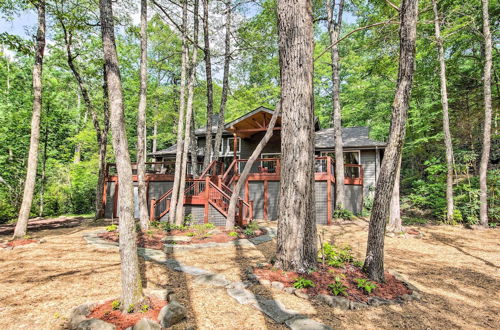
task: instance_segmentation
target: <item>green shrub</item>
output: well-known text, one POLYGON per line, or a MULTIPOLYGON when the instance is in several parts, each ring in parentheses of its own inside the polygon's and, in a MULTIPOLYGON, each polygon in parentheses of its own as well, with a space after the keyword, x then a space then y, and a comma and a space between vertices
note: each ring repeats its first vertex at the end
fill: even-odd
POLYGON ((150 306, 146 304, 142 304, 144 305, 141 305, 141 310, 140 308, 141 313, 145 313, 149 311, 150 307, 150 306))
POLYGON ((336 219, 350 220, 353 216, 353 213, 350 211, 346 209, 342 209, 338 208, 339 209, 334 210, 333 214, 333 218, 336 219))
POLYGON ((117 310, 120 309, 121 303, 119 300, 116 300, 112 301, 111 305, 113 310, 117 310))
POLYGON ((245 235, 250 236, 254 235, 255 233, 255 231, 254 230, 250 228, 245 228, 247 229, 243 229, 245 230, 243 231, 245 235))
POLYGON ((333 295, 337 296, 341 294, 345 296, 347 296, 347 291, 346 293, 347 288, 343 283, 341 278, 340 276, 336 276, 335 278, 335 282, 328 285, 328 287, 331 291, 333 295))
POLYGON ((110 225, 105 228, 106 230, 106 231, 110 232, 114 232, 115 231, 119 228, 118 227, 116 224, 112 224, 110 225))
POLYGON ((294 284, 293 283, 294 288, 299 289, 313 287, 315 287, 313 281, 306 279, 302 277, 298 277, 300 278, 295 279, 294 284))
POLYGON ((134 304, 133 304, 129 305, 129 306, 127 310, 128 313, 133 313, 135 309, 135 308, 134 304))
POLYGON ((333 245, 325 241, 319 251, 319 255, 318 259, 320 262, 324 262, 330 266, 337 267, 343 267, 346 263, 355 261, 352 253, 352 249, 349 245, 339 246, 333 245))
POLYGON ((249 223, 246 227, 248 229, 250 229, 254 231, 258 230, 260 228, 257 222, 255 221, 253 221, 249 223))
POLYGON ((238 233, 233 231, 233 232, 228 233, 228 236, 235 237, 239 236, 238 235, 238 233))
POLYGON ((376 284, 366 279, 357 278, 353 280, 357 283, 357 287, 369 294, 376 288, 377 288, 376 284))

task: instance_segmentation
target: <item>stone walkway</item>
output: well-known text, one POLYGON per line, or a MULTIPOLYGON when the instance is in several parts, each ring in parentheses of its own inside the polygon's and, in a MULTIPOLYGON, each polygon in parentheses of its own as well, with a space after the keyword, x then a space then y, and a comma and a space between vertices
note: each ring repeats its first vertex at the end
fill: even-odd
MULTIPOLYGON (((234 299, 240 304, 245 305, 250 305, 255 309, 263 313, 276 322, 280 324, 284 324, 291 329, 298 330, 326 330, 331 328, 285 307, 279 300, 269 299, 262 296, 254 294, 247 288, 253 284, 250 282, 234 282, 227 280, 225 276, 196 267, 183 264, 174 259, 168 259, 165 253, 161 251, 147 248, 139 248, 138 253, 146 260, 161 264, 175 271, 182 272, 189 274, 195 277, 195 283, 216 287, 221 287, 225 288, 228 295, 234 299)), ((242 239, 226 243, 212 243, 185 245, 165 244, 166 252, 173 249, 178 250, 191 250, 197 248, 208 248, 217 246, 234 245, 254 246, 271 240, 276 234, 275 228, 266 228, 268 234, 250 239, 242 239)), ((95 232, 84 235, 84 239, 89 243, 98 247, 107 249, 112 248, 116 249, 119 244, 96 237, 98 232, 95 232)))

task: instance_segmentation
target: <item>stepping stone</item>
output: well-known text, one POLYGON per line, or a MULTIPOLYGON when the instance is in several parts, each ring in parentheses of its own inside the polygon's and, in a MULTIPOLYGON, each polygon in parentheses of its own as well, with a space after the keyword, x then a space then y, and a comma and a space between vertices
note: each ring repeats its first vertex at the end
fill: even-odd
POLYGON ((245 289, 231 288, 232 289, 227 289, 227 293, 233 298, 239 302, 237 303, 244 304, 252 304, 257 303, 257 300, 254 294, 250 291, 245 289))
POLYGON ((285 321, 285 323, 290 329, 295 330, 332 330, 332 328, 323 324, 308 318, 306 317, 298 316, 285 321))
POLYGON ((266 235, 261 235, 263 236, 259 236, 252 238, 251 238, 248 240, 254 244, 254 245, 258 245, 263 243, 271 241, 273 239, 270 236, 266 235))
POLYGON ((186 273, 192 275, 198 276, 199 275, 213 275, 212 273, 202 269, 192 266, 178 265, 180 266, 175 267, 174 270, 186 273))
POLYGON ((285 321, 297 316, 298 314, 296 311, 290 310, 286 308, 283 304, 276 300, 268 299, 262 299, 257 299, 257 302, 252 304, 255 308, 261 311, 278 323, 284 323, 285 321))
POLYGON ((213 285, 214 286, 224 287, 230 284, 230 282, 226 279, 224 275, 214 274, 207 274, 205 275, 201 275, 196 277, 195 282, 199 284, 213 285))
POLYGON ((175 241, 186 242, 191 241, 192 238, 187 236, 166 236, 164 239, 164 241, 175 241))

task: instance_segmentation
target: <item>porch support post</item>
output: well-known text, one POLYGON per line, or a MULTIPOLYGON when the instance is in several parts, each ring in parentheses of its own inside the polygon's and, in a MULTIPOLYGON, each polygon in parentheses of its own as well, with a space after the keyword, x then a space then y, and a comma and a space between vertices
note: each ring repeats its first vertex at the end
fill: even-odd
POLYGON ((150 205, 150 221, 154 221, 155 219, 155 206, 156 200, 154 199, 152 199, 150 205))
POLYGON ((233 133, 233 152, 234 160, 238 159, 237 158, 237 150, 238 144, 237 137, 236 133, 233 133))
POLYGON ((264 180, 264 209, 263 211, 264 215, 264 219, 267 220, 268 220, 268 184, 268 180, 264 180))
POLYGON ((326 180, 327 186, 327 224, 329 225, 331 224, 332 212, 332 200, 331 196, 332 192, 331 177, 331 159, 328 155, 327 158, 327 182, 326 180))
POLYGON ((207 176, 205 179, 205 199, 204 218, 204 223, 208 223, 209 219, 209 191, 210 177, 207 176))

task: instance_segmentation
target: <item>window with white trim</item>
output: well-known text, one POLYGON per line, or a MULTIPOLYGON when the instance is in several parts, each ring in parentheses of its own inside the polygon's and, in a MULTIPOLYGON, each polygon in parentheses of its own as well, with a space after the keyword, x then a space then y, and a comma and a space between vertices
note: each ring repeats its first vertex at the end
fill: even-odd
MULTIPOLYGON (((230 137, 228 138, 227 139, 227 145, 226 154, 233 154, 234 152, 234 137, 230 137)), ((241 138, 237 137, 237 153, 240 153, 241 151, 241 138)))

